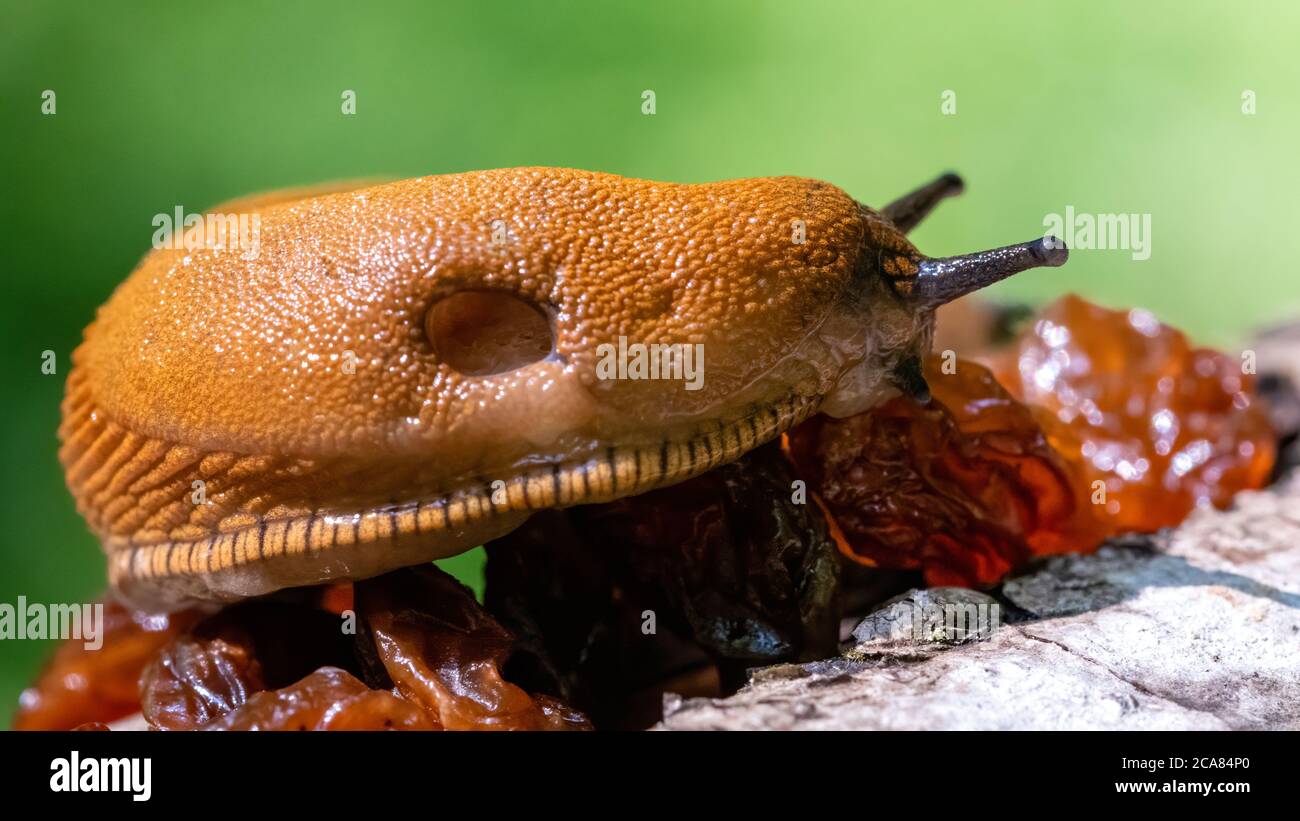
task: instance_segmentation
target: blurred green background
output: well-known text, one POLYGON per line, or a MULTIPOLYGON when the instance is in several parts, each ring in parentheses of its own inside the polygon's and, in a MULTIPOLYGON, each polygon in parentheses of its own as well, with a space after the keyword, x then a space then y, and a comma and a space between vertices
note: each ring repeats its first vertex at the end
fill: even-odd
MULTIPOLYGON (((154 213, 199 209, 254 190, 373 175, 404 177, 519 165, 571 166, 676 182, 788 174, 826 179, 877 206, 948 168, 964 174, 969 189, 913 234, 918 247, 934 256, 971 251, 1035 237, 1049 212, 1151 213, 1152 256, 1140 262, 1123 250, 1075 252, 1067 268, 1019 276, 992 291, 997 298, 1039 302, 1070 290, 1116 306, 1142 305, 1207 342, 1228 345, 1262 323, 1300 315, 1296 190, 1300 141, 1300 6, 1292 2, 749 2, 589 2, 73 3, 0 1, 0 145, 5 389, 0 497, 0 602, 84 602, 103 587, 103 558, 70 503, 57 463, 55 432, 68 355, 94 311, 149 247, 154 213), (59 374, 41 375, 41 352, 58 352, 59 374), (340 113, 342 92, 357 92, 356 115, 340 113), (41 115, 45 89, 57 93, 57 114, 41 115), (656 92, 656 114, 640 113, 646 89, 656 92), (956 114, 941 114, 941 94, 956 94, 956 114), (1241 111, 1245 90, 1255 92, 1256 114, 1241 111)), ((50 647, 37 641, 1 641, 0 727, 50 647)), ((456 563, 471 582, 482 570, 477 554, 456 563)))

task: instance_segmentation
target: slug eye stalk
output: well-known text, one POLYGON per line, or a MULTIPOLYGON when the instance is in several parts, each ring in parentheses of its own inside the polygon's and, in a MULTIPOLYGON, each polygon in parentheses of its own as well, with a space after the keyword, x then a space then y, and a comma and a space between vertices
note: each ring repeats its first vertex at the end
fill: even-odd
POLYGON ((925 259, 919 263, 919 270, 911 289, 911 299, 920 306, 933 308, 995 283, 1015 274, 1035 267, 1059 267, 1068 260, 1068 250, 1063 241, 1051 235, 1036 240, 986 251, 949 257, 925 259))
MULTIPOLYGON (((1068 250, 1061 240, 1049 236, 1038 240, 986 251, 944 258, 924 259, 919 262, 919 271, 910 288, 910 296, 919 308, 933 308, 1030 268, 1061 266, 1068 260, 1068 250)), ((925 219, 942 200, 962 193, 965 183, 957 174, 949 172, 890 203, 880 211, 900 232, 907 233, 925 219)))
POLYGON ((948 172, 933 181, 901 197, 883 208, 881 213, 892 222, 900 231, 907 233, 923 221, 942 200, 960 194, 964 189, 964 182, 957 174, 948 172))

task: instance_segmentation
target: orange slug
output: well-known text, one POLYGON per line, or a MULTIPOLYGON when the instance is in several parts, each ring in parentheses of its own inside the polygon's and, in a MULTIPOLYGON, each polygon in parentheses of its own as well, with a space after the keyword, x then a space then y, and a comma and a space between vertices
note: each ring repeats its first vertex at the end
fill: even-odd
POLYGON ((673 484, 735 459, 820 410, 834 416, 854 415, 900 393, 928 396, 919 362, 930 346, 935 307, 1026 268, 1062 265, 1068 252, 1052 238, 970 255, 935 259, 920 255, 905 233, 962 183, 948 174, 877 212, 824 181, 787 177, 694 184, 661 183, 568 169, 521 168, 427 177, 360 188, 288 192, 240 200, 214 212, 255 216, 254 247, 163 247, 151 251, 101 309, 75 352, 63 406, 60 458, 77 505, 106 551, 110 582, 123 599, 143 609, 172 609, 197 600, 230 601, 283 588, 373 575, 457 553, 513 530, 536 510, 607 501, 673 484))

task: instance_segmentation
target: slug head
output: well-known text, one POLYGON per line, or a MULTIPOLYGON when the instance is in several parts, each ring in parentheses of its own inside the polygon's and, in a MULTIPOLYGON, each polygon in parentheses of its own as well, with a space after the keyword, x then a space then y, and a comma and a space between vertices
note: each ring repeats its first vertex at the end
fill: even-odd
POLYGON ((922 372, 922 359, 930 348, 936 308, 1028 268, 1063 265, 1069 254, 1061 240, 1050 237, 987 251, 945 258, 929 258, 920 254, 904 235, 923 220, 940 201, 960 193, 965 186, 958 175, 947 173, 877 211, 862 207, 867 239, 861 260, 864 272, 854 292, 865 296, 864 304, 857 310, 872 317, 865 329, 873 338, 855 347, 868 353, 864 359, 843 371, 837 384, 820 408, 831 416, 853 416, 878 403, 891 388, 921 402, 929 401, 930 393, 922 372))

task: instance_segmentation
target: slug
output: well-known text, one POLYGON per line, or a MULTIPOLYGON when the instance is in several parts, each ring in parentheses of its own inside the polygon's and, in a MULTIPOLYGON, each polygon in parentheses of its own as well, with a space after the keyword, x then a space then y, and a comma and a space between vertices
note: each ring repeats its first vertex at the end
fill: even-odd
POLYGON ((74 354, 62 408, 60 459, 78 509, 103 544, 111 587, 129 604, 154 610, 261 595, 281 588, 365 577, 461 552, 517 528, 533 511, 613 500, 681 481, 744 455, 819 410, 837 417, 857 414, 903 391, 923 401, 929 393, 920 369, 938 306, 1029 267, 1061 265, 1068 252, 1053 237, 955 258, 926 258, 905 234, 962 182, 947 174, 877 212, 824 181, 787 177, 673 185, 568 169, 520 168, 419 178, 350 190, 310 190, 250 198, 214 211, 257 216, 256 248, 162 248, 151 251, 99 311, 74 354))

